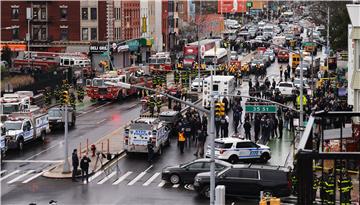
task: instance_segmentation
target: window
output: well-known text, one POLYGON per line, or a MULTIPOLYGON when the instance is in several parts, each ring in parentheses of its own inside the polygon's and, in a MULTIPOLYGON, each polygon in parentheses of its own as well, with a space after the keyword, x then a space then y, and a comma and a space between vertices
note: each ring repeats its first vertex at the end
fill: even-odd
POLYGON ((81 13, 82 17, 82 20, 88 20, 88 8, 82 8, 82 15, 81 13))
POLYGON ((258 171, 256 170, 239 170, 239 178, 257 179, 258 179, 258 171))
POLYGON ((14 40, 18 40, 19 38, 19 28, 13 28, 12 31, 12 39, 14 40))
POLYGON ((32 39, 35 40, 39 40, 39 30, 40 32, 39 27, 33 27, 33 32, 32 36, 33 34, 32 39))
POLYGON ((19 19, 19 8, 12 8, 11 17, 13 19, 19 19))
POLYGON ((232 143, 227 143, 215 142, 215 148, 223 148, 228 149, 232 147, 232 143))
POLYGON ((115 8, 115 20, 120 20, 121 12, 120 8, 115 8))
POLYGON ((41 28, 41 33, 40 40, 46 40, 47 38, 47 32, 46 28, 41 28))
POLYGON ((198 163, 194 163, 187 166, 186 168, 191 169, 189 170, 202 169, 203 163, 199 162, 198 163))
POLYGON ((257 145, 251 142, 241 142, 237 143, 236 149, 237 148, 252 148, 257 147, 257 145))
POLYGON ((89 40, 88 29, 89 28, 82 28, 82 40, 89 40))
POLYGON ((64 28, 60 29, 60 39, 63 41, 67 41, 68 39, 68 29, 64 28))
POLYGON ((42 20, 46 20, 47 18, 46 8, 41 8, 41 18, 42 20))
POLYGON ((96 20, 97 18, 97 8, 91 8, 91 20, 96 20))
POLYGON ((178 20, 180 19, 176 18, 175 21, 175 28, 178 28, 178 20))
POLYGON ((97 40, 97 28, 91 28, 91 40, 97 40))
POLYGON ((39 19, 39 13, 40 9, 38 8, 33 8, 33 19, 36 20, 34 19, 39 19))
POLYGON ((67 18, 68 12, 67 8, 60 8, 60 16, 61 20, 66 20, 67 18))
POLYGON ((213 91, 218 91, 219 87, 218 89, 219 86, 217 85, 213 85, 213 91))
POLYGON ((239 175, 239 170, 235 169, 231 169, 227 171, 223 174, 223 176, 237 178, 239 175))

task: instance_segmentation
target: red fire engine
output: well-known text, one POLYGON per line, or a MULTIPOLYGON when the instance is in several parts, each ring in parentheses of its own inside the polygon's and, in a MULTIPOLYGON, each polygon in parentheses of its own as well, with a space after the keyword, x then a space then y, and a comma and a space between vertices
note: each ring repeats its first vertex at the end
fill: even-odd
POLYGON ((28 69, 36 69, 44 71, 47 71, 52 68, 67 68, 69 67, 80 68, 84 71, 84 75, 88 75, 95 71, 91 67, 91 63, 89 58, 85 54, 79 53, 65 53, 43 52, 36 52, 30 51, 32 52, 26 52, 20 53, 18 57, 13 60, 13 66, 15 70, 22 71, 28 69))
POLYGON ((170 53, 166 52, 159 52, 149 58, 150 62, 149 64, 150 72, 167 72, 172 70, 172 65, 170 55, 170 53))
POLYGON ((91 99, 95 100, 102 100, 100 99, 109 100, 118 100, 120 101, 131 95, 137 94, 137 89, 133 88, 129 89, 124 89, 118 86, 110 85, 105 82, 116 83, 123 82, 135 85, 148 87, 152 87, 152 78, 142 75, 138 75, 139 72, 133 72, 133 69, 123 71, 110 71, 98 77, 92 79, 88 79, 86 83, 86 88, 87 94, 91 99))

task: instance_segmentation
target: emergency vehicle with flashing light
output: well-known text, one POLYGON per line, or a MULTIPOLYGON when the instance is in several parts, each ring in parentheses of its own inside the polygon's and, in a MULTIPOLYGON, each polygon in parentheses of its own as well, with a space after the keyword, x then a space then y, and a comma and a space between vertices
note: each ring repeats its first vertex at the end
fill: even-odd
POLYGON ((170 130, 167 125, 165 121, 162 121, 158 118, 145 117, 141 117, 135 120, 134 120, 124 128, 124 148, 126 153, 148 153, 147 145, 150 139, 153 145, 154 153, 161 155, 164 147, 170 144, 170 138, 169 134, 170 130))
MULTIPOLYGON (((215 139, 215 158, 228 161, 233 164, 238 162, 239 160, 256 159, 262 162, 267 162, 271 157, 271 152, 269 147, 261 144, 257 144, 249 140, 231 137, 226 138, 221 138, 215 139)), ((211 153, 211 148, 209 145, 206 153, 206 157, 210 157, 211 153)))
POLYGON ((25 143, 38 139, 44 141, 46 136, 50 131, 48 119, 48 114, 40 108, 36 106, 31 106, 28 110, 21 112, 14 112, 4 123, 5 132, 6 144, 9 149, 13 148, 17 148, 22 151, 25 143))
POLYGON ((159 52, 154 55, 152 55, 149 59, 149 67, 150 73, 157 72, 165 72, 172 71, 172 65, 171 61, 170 54, 169 52, 159 52))

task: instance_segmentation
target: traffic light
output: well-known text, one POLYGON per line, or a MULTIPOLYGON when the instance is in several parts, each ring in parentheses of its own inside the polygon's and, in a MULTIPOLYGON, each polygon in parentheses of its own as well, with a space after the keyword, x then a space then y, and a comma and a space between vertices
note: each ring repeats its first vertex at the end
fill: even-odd
POLYGON ((216 103, 215 111, 215 115, 219 117, 221 117, 225 115, 225 109, 224 105, 225 107, 224 103, 223 103, 219 102, 221 103, 216 103))
POLYGON ((69 99, 69 95, 68 91, 63 91, 62 95, 63 93, 62 97, 64 106, 65 105, 68 105, 70 101, 69 99))

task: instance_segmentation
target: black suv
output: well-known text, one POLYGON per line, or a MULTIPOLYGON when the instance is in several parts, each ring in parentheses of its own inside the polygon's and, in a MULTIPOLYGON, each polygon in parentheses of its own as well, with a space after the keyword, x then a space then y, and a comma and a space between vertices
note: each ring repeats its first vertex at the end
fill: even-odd
MULTIPOLYGON (((224 170, 216 174, 216 185, 224 185, 225 189, 226 195, 233 196, 260 197, 260 191, 268 192, 275 197, 283 197, 291 195, 291 185, 289 175, 289 170, 284 167, 255 165, 235 165, 224 170)), ((194 182, 194 187, 197 192, 201 195, 206 197, 210 197, 210 172, 204 172, 196 175, 194 182)))

